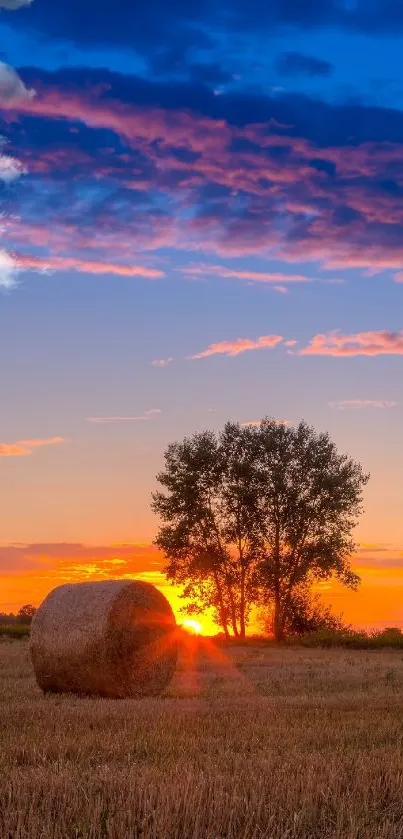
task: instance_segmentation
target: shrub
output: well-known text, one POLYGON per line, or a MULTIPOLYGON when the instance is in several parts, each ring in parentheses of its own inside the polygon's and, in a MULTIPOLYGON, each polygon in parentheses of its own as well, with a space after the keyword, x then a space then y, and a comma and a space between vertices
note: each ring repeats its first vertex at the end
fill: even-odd
POLYGON ((20 639, 28 637, 30 632, 30 626, 27 624, 0 624, 0 638, 20 639))
POLYGON ((292 636, 288 639, 288 643, 309 647, 320 647, 324 648, 341 647, 355 649, 373 649, 390 648, 403 649, 403 633, 397 627, 392 629, 387 629, 377 632, 370 632, 349 630, 343 631, 333 631, 324 629, 314 632, 307 633, 301 636, 292 636))

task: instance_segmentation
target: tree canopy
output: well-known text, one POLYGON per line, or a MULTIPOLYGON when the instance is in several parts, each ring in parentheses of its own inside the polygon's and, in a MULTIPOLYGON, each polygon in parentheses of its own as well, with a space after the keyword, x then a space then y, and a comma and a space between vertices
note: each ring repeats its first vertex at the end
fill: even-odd
POLYGON ((368 478, 358 463, 338 451, 327 433, 318 433, 304 422, 294 428, 266 418, 258 427, 244 427, 229 421, 219 435, 209 430, 169 445, 165 454, 165 467, 156 477, 160 487, 153 497, 153 508, 162 521, 155 543, 164 551, 168 562, 167 575, 172 582, 182 584, 184 596, 190 601, 189 611, 199 611, 211 606, 225 634, 244 638, 252 605, 265 604, 272 609, 274 634, 278 640, 284 636, 301 587, 335 576, 345 585, 355 588, 360 580, 351 570, 350 559, 354 549, 352 533, 362 509, 362 492, 368 478))

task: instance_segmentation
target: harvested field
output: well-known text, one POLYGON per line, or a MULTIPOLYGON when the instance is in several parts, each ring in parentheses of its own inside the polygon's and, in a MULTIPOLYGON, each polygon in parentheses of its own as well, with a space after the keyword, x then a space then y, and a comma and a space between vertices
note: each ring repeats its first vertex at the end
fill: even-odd
POLYGON ((1 839, 182 839, 376 839, 400 839, 403 835, 403 652, 396 650, 365 651, 277 648, 254 645, 218 648, 206 640, 191 642, 182 653, 177 673, 166 694, 160 698, 135 700, 82 699, 64 695, 44 697, 35 684, 26 641, 1 640, 0 645, 0 835, 1 839))

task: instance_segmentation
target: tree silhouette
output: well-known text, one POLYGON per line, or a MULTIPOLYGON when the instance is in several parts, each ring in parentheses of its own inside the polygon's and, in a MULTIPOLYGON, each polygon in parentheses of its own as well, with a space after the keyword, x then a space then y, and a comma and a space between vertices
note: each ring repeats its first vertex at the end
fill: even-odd
POLYGON ((19 623, 23 623, 30 624, 36 612, 36 608, 31 604, 26 604, 20 608, 17 615, 17 619, 19 623))
POLYGON ((244 637, 251 605, 264 603, 272 608, 274 634, 278 641, 284 637, 299 592, 316 581, 335 577, 344 584, 356 588, 360 579, 351 571, 350 558, 354 548, 352 532, 362 508, 362 490, 368 479, 360 465, 338 451, 328 434, 318 434, 303 421, 296 427, 281 425, 270 419, 264 419, 259 427, 242 427, 236 423, 227 423, 221 433, 204 432, 169 446, 165 455, 165 469, 156 477, 162 489, 153 495, 153 508, 163 521, 156 540, 168 559, 167 578, 184 586, 184 595, 191 600, 190 611, 213 607, 226 636, 244 637))

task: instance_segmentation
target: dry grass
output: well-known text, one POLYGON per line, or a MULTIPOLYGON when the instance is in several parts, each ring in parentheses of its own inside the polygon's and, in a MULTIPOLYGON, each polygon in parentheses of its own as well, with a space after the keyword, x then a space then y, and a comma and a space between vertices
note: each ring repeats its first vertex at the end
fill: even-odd
POLYGON ((114 701, 63 696, 42 696, 35 684, 25 642, 0 641, 0 839, 215 839, 397 839, 403 836, 403 653, 398 651, 361 651, 251 647, 216 651, 209 644, 200 659, 188 649, 166 696, 156 699, 114 701))

